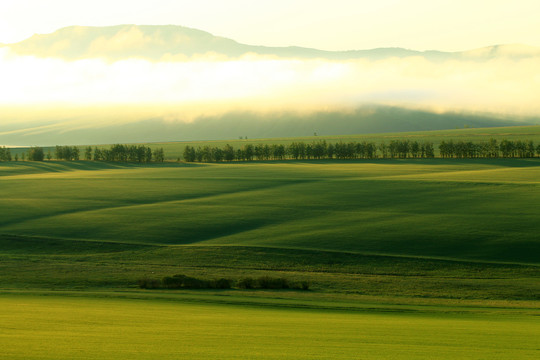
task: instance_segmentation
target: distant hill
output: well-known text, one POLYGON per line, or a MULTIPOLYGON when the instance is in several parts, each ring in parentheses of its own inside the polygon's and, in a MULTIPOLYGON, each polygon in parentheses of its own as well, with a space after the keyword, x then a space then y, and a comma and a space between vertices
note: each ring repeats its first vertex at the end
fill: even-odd
POLYGON ((540 124, 540 119, 531 118, 519 121, 484 115, 472 115, 453 113, 440 114, 394 107, 373 106, 359 108, 353 112, 320 112, 302 116, 291 112, 271 113, 266 115, 247 112, 233 112, 220 116, 202 117, 193 122, 174 122, 160 118, 153 118, 121 124, 111 121, 110 125, 90 126, 74 126, 73 121, 66 124, 38 123, 4 126, 0 125, 0 144, 28 145, 92 144, 138 142, 152 142, 186 140, 216 140, 237 139, 241 136, 251 138, 261 138, 311 136, 315 133, 322 136, 433 130, 440 130, 470 127, 476 128, 501 126, 532 125, 540 124))
POLYGON ((213 35, 207 32, 180 26, 168 25, 164 26, 142 25, 117 25, 119 26, 97 27, 74 26, 63 28, 51 34, 38 34, 18 43, 7 45, 18 54, 42 57, 59 57, 67 59, 97 58, 105 58, 109 60, 117 60, 136 57, 155 61, 177 57, 190 57, 201 54, 213 53, 231 57, 238 57, 247 53, 291 58, 321 58, 339 60, 362 58, 373 60, 395 57, 421 56, 431 61, 454 59, 474 59, 483 60, 502 56, 519 57, 540 56, 540 48, 521 45, 499 45, 462 52, 417 51, 400 48, 380 48, 368 50, 328 51, 299 47, 270 47, 241 44, 233 40, 213 35))

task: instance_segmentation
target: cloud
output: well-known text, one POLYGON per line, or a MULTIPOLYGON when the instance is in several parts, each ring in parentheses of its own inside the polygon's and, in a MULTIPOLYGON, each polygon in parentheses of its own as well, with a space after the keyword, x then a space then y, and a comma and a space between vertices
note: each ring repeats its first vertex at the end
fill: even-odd
MULTIPOLYGON (((1 121, 29 121, 46 113, 54 119, 55 109, 70 109, 60 113, 69 119, 68 113, 99 112, 95 109, 115 109, 116 121, 133 121, 142 116, 167 118, 171 121, 192 121, 200 116, 216 115, 229 111, 290 111, 307 112, 325 110, 351 109, 364 104, 385 104, 440 111, 467 111, 524 115, 539 115, 540 111, 537 95, 540 91, 540 56, 517 59, 509 56, 501 56, 488 61, 469 59, 432 62, 422 57, 394 58, 376 61, 363 60, 333 61, 318 59, 283 59, 250 54, 234 59, 210 54, 189 58, 166 57, 157 63, 139 59, 129 59, 113 62, 96 59, 70 61, 13 55, 8 48, 0 48, 0 109, 4 109, 1 121), (30 107, 48 109, 40 113, 24 110, 30 107), (10 120, 6 117, 9 108, 10 120)), ((147 41, 134 27, 105 42, 96 42, 95 47, 137 46, 147 41)), ((505 54, 513 49, 502 49, 505 54)))

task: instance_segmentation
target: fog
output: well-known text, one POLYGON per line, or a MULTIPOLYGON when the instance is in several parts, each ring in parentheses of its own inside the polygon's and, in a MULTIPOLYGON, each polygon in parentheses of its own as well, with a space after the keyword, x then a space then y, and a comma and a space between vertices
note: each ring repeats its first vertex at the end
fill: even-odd
POLYGON ((0 124, 4 126, 24 122, 50 122, 47 126, 100 126, 100 122, 128 122, 143 118, 160 117, 172 121, 191 122, 202 116, 215 116, 233 111, 269 112, 290 111, 305 113, 320 111, 348 111, 364 104, 388 105, 427 110, 441 113, 449 111, 536 116, 540 114, 540 71, 540 56, 517 58, 502 55, 487 61, 479 61, 473 53, 463 59, 432 62, 420 56, 370 61, 365 59, 337 61, 321 59, 289 59, 249 54, 236 58, 210 53, 187 57, 166 56, 158 62, 134 58, 117 61, 96 58, 70 61, 59 59, 16 55, 6 47, 0 49, 0 124))

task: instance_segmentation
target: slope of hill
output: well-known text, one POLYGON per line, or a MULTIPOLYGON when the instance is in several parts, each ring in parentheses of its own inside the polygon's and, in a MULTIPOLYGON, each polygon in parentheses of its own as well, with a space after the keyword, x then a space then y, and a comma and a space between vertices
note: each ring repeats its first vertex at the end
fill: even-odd
POLYGON ((470 127, 474 128, 535 125, 540 123, 540 118, 523 118, 519 120, 497 116, 452 113, 438 114, 425 111, 380 106, 378 107, 363 107, 351 112, 317 112, 307 115, 301 115, 291 112, 270 113, 265 115, 249 112, 232 112, 219 116, 202 117, 193 122, 171 121, 161 118, 154 118, 118 124, 114 121, 116 115, 113 110, 96 124, 92 116, 84 115, 64 123, 51 121, 44 122, 0 124, 0 144, 7 144, 28 146, 32 145, 95 144, 171 141, 214 140, 234 139, 241 136, 251 139, 263 138, 311 136, 315 133, 320 136, 325 136, 452 129, 470 127), (112 121, 106 122, 107 117, 112 121))
POLYGON ((540 215, 537 203, 539 171, 538 160, 471 160, 465 161, 436 159, 419 161, 380 160, 353 162, 304 162, 236 164, 165 165, 150 167, 117 164, 110 165, 92 162, 59 163, 51 162, 1 165, 2 176, 0 233, 56 238, 148 244, 238 245, 329 250, 336 251, 532 263, 536 263, 539 249, 537 219, 540 215))

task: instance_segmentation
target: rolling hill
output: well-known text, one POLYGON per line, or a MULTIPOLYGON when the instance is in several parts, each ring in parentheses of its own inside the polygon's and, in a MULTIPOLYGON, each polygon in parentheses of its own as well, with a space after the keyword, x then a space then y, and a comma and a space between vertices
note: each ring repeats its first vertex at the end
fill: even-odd
POLYGON ((537 262, 538 246, 537 227, 538 161, 533 160, 461 161, 436 159, 413 161, 378 160, 362 162, 294 162, 263 164, 198 164, 180 166, 175 164, 154 167, 78 162, 71 164, 54 162, 2 165, 3 216, 0 222, 0 233, 53 238, 163 245, 232 245, 311 249, 380 254, 531 263, 537 262))

